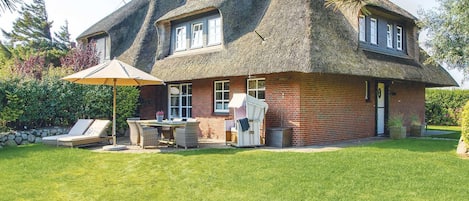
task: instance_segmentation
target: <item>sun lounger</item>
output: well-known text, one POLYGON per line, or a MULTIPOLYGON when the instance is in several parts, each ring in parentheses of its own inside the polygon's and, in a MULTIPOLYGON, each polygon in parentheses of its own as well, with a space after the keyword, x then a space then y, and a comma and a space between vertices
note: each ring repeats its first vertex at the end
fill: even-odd
POLYGON ((43 145, 44 144, 57 146, 57 140, 64 137, 77 136, 83 135, 85 132, 87 130, 94 120, 92 119, 78 119, 78 120, 70 130, 67 134, 51 136, 49 136, 42 138, 43 145))
POLYGON ((97 143, 109 143, 109 140, 113 139, 111 138, 113 137, 107 135, 106 130, 112 122, 108 120, 95 120, 82 136, 72 136, 61 138, 58 139, 58 145, 61 146, 68 146, 72 147, 97 143))

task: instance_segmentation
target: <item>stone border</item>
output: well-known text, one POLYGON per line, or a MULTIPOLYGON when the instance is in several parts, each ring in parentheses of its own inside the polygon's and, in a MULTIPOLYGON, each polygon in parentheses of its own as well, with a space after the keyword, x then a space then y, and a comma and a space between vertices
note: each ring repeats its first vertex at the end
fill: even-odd
POLYGON ((24 145, 34 143, 42 143, 42 138, 44 137, 64 134, 68 134, 69 128, 57 127, 51 127, 49 128, 34 129, 23 131, 12 131, 0 133, 0 149, 4 147, 5 146, 13 146, 24 145))

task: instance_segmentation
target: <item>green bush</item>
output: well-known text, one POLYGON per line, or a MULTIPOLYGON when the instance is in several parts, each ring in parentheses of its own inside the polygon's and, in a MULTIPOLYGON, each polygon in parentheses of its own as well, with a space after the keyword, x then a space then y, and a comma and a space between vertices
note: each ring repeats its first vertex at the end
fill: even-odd
POLYGON ((462 120, 461 131, 461 135, 465 143, 469 146, 469 140, 468 142, 469 136, 469 101, 467 101, 466 106, 465 104, 464 109, 462 113, 462 120))
POLYGON ((427 123, 433 125, 461 125, 461 115, 462 109, 464 105, 469 99, 469 90, 456 90, 434 89, 426 89, 426 110, 425 114, 427 123))
MULTIPOLYGON (((108 86, 80 85, 58 79, 63 76, 64 72, 52 75, 48 74, 42 80, 13 78, 0 81, 0 125, 4 131, 7 127, 13 129, 22 129, 37 128, 51 126, 67 126, 72 125, 80 118, 107 119, 112 120, 112 87, 108 86)), ((116 127, 119 131, 127 127, 125 120, 130 117, 134 116, 137 108, 139 94, 139 90, 135 87, 117 87, 117 112, 116 110, 117 121, 116 127)))

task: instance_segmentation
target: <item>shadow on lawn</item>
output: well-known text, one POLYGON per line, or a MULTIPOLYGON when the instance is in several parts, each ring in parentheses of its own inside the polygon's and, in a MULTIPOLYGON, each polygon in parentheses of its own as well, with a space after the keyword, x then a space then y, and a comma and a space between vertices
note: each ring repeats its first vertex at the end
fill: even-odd
POLYGON ((192 149, 178 151, 170 152, 165 152, 161 154, 171 154, 183 156, 189 156, 206 155, 210 154, 219 155, 232 155, 247 151, 256 150, 252 148, 209 148, 205 149, 198 149, 190 150, 192 149))
POLYGON ((383 142, 379 142, 367 145, 366 147, 371 147, 383 149, 397 149, 418 152, 446 152, 455 151, 458 143, 458 141, 454 140, 446 140, 424 139, 402 139, 400 140, 391 140, 383 142))
POLYGON ((16 159, 22 157, 30 157, 31 154, 35 153, 44 152, 48 152, 48 154, 52 154, 57 152, 58 149, 56 147, 46 146, 42 144, 30 144, 28 145, 21 145, 16 147, 8 146, 7 146, 2 149, 0 149, 0 160, 7 159, 16 159))

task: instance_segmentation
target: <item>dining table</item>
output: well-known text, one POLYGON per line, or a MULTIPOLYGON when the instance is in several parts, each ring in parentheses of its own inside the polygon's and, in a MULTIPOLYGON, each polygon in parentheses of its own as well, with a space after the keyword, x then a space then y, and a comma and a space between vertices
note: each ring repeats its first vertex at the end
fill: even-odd
POLYGON ((138 120, 137 123, 141 124, 139 125, 154 127, 160 127, 161 129, 166 128, 170 129, 169 130, 169 136, 160 139, 159 142, 165 144, 171 144, 169 145, 175 144, 174 139, 174 133, 175 128, 181 127, 185 127, 186 126, 186 122, 184 121, 177 121, 165 120, 159 121, 155 119, 152 119, 148 120, 138 120))

